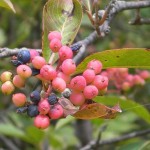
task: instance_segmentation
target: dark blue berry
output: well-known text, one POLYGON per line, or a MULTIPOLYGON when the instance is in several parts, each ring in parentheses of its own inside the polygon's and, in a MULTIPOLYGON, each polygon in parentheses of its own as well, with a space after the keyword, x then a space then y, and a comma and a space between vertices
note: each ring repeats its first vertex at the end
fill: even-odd
POLYGON ((38 107, 37 105, 33 105, 33 104, 29 106, 27 110, 27 115, 31 117, 35 117, 39 114, 38 107))
POLYGON ((30 60, 30 54, 29 50, 22 50, 18 52, 17 59, 23 63, 24 64, 28 63, 30 60))
POLYGON ((20 61, 16 60, 12 60, 10 61, 14 64, 13 65, 17 67, 18 66, 24 64, 20 61))
POLYGON ((48 101, 50 105, 53 105, 57 103, 58 102, 58 98, 57 98, 56 94, 52 93, 48 98, 48 101))
POLYGON ((71 46, 72 51, 75 51, 79 50, 82 46, 82 44, 76 44, 71 46))
POLYGON ((27 111, 28 107, 26 106, 24 107, 17 108, 16 112, 19 113, 25 113, 27 111))
POLYGON ((36 90, 34 91, 30 94, 30 97, 31 101, 35 103, 36 105, 40 100, 41 99, 40 92, 36 90))
POLYGON ((32 72, 32 76, 34 76, 40 74, 40 69, 38 69, 31 67, 32 72))

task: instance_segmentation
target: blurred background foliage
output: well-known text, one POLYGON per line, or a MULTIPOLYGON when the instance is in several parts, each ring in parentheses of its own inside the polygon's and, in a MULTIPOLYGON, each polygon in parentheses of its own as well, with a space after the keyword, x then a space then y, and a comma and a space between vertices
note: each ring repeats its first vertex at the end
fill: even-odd
MULTIPOLYGON (((48 130, 41 131, 33 126, 32 118, 30 118, 25 115, 20 115, 15 113, 16 108, 12 105, 11 96, 4 96, 0 91, 0 149, 5 150, 11 149, 12 150, 41 150, 41 149, 45 150, 50 146, 52 150, 70 150, 77 149, 82 143, 81 139, 78 138, 77 133, 77 122, 74 118, 70 117, 66 119, 62 119, 58 122, 52 122, 48 130)), ((24 0, 20 1, 16 0, 11 0, 16 10, 16 14, 4 8, 0 7, 0 47, 19 48, 23 47, 34 48, 41 48, 42 22, 42 10, 46 0, 24 0)), ((150 26, 146 25, 130 25, 127 23, 135 17, 135 10, 128 10, 120 13, 113 21, 111 25, 111 31, 109 35, 96 41, 88 47, 87 54, 90 54, 96 51, 101 51, 109 49, 129 47, 143 47, 150 48, 150 44, 149 40, 150 36, 149 32, 150 30, 150 26)), ((114 120, 106 120, 98 119, 90 121, 92 128, 92 135, 90 138, 96 139, 100 129, 104 124, 108 127, 102 132, 101 140, 117 137, 133 131, 138 131, 149 128, 149 123, 145 121, 132 111, 132 106, 131 109, 124 111, 114 120)), ((105 145, 98 149, 107 150, 139 150, 143 144, 149 145, 148 142, 150 135, 144 136, 112 144, 105 145)), ((150 84, 149 81, 142 87, 136 87, 130 92, 123 96, 130 97, 142 105, 146 104, 150 104, 150 84)), ((77 36, 76 41, 83 39, 87 36, 94 30, 85 14, 82 21, 81 27, 77 36)), ((0 73, 6 70, 14 71, 15 69, 10 63, 10 58, 0 59, 0 73)), ((37 80, 33 78, 27 81, 26 90, 22 89, 27 95, 36 87, 37 80)), ((149 17, 149 9, 141 9, 141 16, 145 18, 149 17)), ((105 0, 100 7, 102 9, 107 5, 109 1, 105 0)), ((144 106, 149 109, 148 105, 144 106)))

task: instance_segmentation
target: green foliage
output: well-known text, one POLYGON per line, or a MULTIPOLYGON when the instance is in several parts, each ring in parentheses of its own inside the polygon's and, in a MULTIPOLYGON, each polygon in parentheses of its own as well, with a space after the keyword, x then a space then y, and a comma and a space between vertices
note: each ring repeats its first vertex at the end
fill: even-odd
POLYGON ((51 31, 55 31, 55 30, 60 32, 62 36, 62 43, 68 45, 70 45, 73 41, 77 33, 80 26, 81 21, 82 17, 82 11, 81 4, 77 1, 79 0, 49 0, 44 7, 43 12, 43 38, 42 45, 43 55, 47 61, 48 61, 50 57, 49 42, 47 36, 48 38, 48 33, 51 31))
POLYGON ((16 12, 13 5, 10 0, 1 0, 0 2, 0 6, 3 7, 4 7, 11 10, 15 13, 16 12))
POLYGON ((128 68, 150 68, 150 63, 149 59, 150 57, 150 53, 148 49, 140 48, 126 48, 126 49, 108 50, 101 52, 95 53, 85 58, 77 67, 75 74, 77 74, 83 72, 85 70, 88 63, 90 61, 94 59, 99 60, 101 61, 103 65, 103 69, 116 67, 121 68, 121 67, 128 68))

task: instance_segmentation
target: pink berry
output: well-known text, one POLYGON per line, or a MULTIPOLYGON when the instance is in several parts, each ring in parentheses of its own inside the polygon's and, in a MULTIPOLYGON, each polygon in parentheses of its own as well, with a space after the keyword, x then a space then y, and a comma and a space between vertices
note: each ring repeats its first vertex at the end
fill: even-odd
POLYGON ((57 77, 61 78, 67 83, 69 83, 71 78, 70 77, 70 76, 65 74, 62 72, 58 72, 57 77))
POLYGON ((64 74, 70 75, 74 73, 76 69, 76 66, 73 60, 71 59, 67 59, 63 61, 61 68, 64 74))
POLYGON ((98 95, 98 88, 97 90, 96 86, 92 85, 89 85, 85 87, 83 93, 85 98, 88 99, 92 99, 98 95))
POLYGON ((8 95, 12 93, 15 89, 15 88, 11 81, 5 81, 7 82, 3 83, 1 87, 2 93, 8 95))
POLYGON ((50 65, 44 65, 40 70, 40 75, 46 80, 53 80, 57 75, 56 70, 50 65))
POLYGON ((70 96, 70 99, 71 103, 75 105, 75 106, 79 106, 83 105, 85 101, 85 97, 84 97, 83 93, 79 92, 72 92, 70 96))
POLYGON ((142 78, 138 75, 134 75, 133 78, 133 83, 136 85, 144 85, 145 83, 144 79, 142 78))
POLYGON ((64 111, 61 105, 59 104, 57 104, 53 106, 49 113, 50 118, 53 119, 58 119, 62 117, 64 112, 64 111))
POLYGON ((144 70, 139 73, 140 77, 144 79, 145 80, 150 78, 150 72, 146 70, 144 70))
POLYGON ((38 51, 37 51, 33 49, 32 49, 28 52, 30 52, 30 62, 33 62, 31 61, 35 58, 33 57, 39 56, 39 55, 38 51))
POLYGON ((83 76, 86 80, 87 84, 91 83, 94 79, 95 78, 95 74, 94 70, 90 69, 86 69, 83 73, 83 76))
POLYGON ((123 91, 127 91, 131 88, 131 84, 130 83, 126 81, 127 82, 122 83, 122 87, 121 87, 123 91))
POLYGON ((94 85, 99 89, 97 90, 102 90, 106 88, 108 85, 108 78, 105 76, 100 75, 96 75, 94 79, 93 84, 94 85))
POLYGON ((17 74, 21 76, 23 78, 28 78, 32 75, 32 71, 30 67, 26 65, 19 65, 17 68, 17 74))
POLYGON ((39 69, 41 69, 45 64, 46 66, 46 61, 43 57, 39 56, 35 56, 33 60, 32 59, 32 64, 34 68, 39 69))
POLYGON ((25 79, 19 76, 20 75, 15 75, 13 79, 13 83, 17 88, 21 88, 25 86, 25 79))
POLYGON ((50 106, 47 99, 43 99, 45 100, 40 101, 38 105, 38 111, 41 112, 39 113, 44 115, 48 114, 49 110, 50 112, 50 106))
POLYGON ((50 41, 55 38, 56 38, 60 40, 62 39, 61 33, 57 31, 53 31, 49 33, 48 36, 48 40, 50 41))
POLYGON ((95 74, 99 74, 101 72, 102 68, 102 63, 100 61, 96 60, 93 60, 89 62, 87 66, 87 69, 93 69, 95 73, 95 74))
POLYGON ((35 127, 36 127, 40 129, 44 129, 48 128, 50 124, 50 120, 48 116, 42 115, 37 115, 34 120, 34 123, 35 127))
POLYGON ((73 57, 73 53, 71 49, 72 48, 70 48, 67 46, 62 46, 59 50, 59 57, 61 61, 64 61, 66 59, 71 59, 73 57))
POLYGON ((0 79, 2 82, 3 83, 7 81, 11 81, 12 79, 12 73, 8 71, 6 71, 2 73, 0 77, 0 79))
POLYGON ((53 39, 52 39, 49 45, 49 48, 55 53, 59 51, 59 50, 62 46, 62 44, 60 40, 56 38, 55 38, 53 39))
POLYGON ((83 91, 86 86, 86 81, 84 77, 82 76, 77 76, 73 78, 72 79, 70 83, 71 88, 74 90, 79 91, 83 91))
POLYGON ((27 99, 25 95, 26 94, 21 93, 17 93, 12 95, 12 100, 15 106, 19 107, 24 105, 26 103, 26 99, 27 99))
POLYGON ((55 90, 59 92, 63 92, 64 91, 66 87, 66 83, 62 78, 56 77, 52 82, 52 86, 54 89, 55 90))

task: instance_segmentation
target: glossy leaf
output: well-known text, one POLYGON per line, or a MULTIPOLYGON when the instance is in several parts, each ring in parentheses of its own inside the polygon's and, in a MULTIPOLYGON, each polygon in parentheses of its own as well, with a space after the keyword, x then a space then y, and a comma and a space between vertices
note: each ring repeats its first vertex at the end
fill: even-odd
POLYGON ((82 8, 80 2, 77 0, 49 0, 44 7, 43 12, 43 32, 42 47, 44 58, 48 61, 50 57, 49 42, 47 38, 49 32, 55 30, 61 32, 62 38, 62 43, 66 45, 70 45, 73 41, 77 33, 80 26, 81 21, 82 17, 82 8))
POLYGON ((126 48, 122 49, 108 50, 101 52, 95 53, 87 57, 79 64, 75 73, 76 74, 83 72, 86 68, 87 65, 89 61, 96 59, 101 61, 103 65, 103 69, 110 68, 114 68, 112 67, 119 68, 123 67, 128 68, 150 68, 150 51, 149 49, 141 48, 126 48))
POLYGON ((102 104, 98 103, 91 103, 93 104, 89 104, 82 109, 77 112, 74 114, 72 115, 76 118, 81 119, 88 119, 86 120, 99 118, 110 119, 115 118, 115 117, 118 112, 122 112, 121 111, 118 106, 118 103, 115 107, 114 105, 114 108, 110 108, 102 104))
POLYGON ((146 121, 146 122, 150 123, 150 114, 146 108, 144 106, 137 103, 132 100, 121 98, 120 98, 116 96, 96 96, 98 97, 94 98, 95 101, 100 103, 104 103, 103 104, 112 106, 117 103, 119 103, 121 108, 123 111, 123 112, 127 111, 131 111, 135 113, 140 117, 146 121))
POLYGON ((0 2, 0 6, 3 7, 4 7, 11 10, 15 13, 16 12, 13 5, 10 0, 1 0, 0 2))

